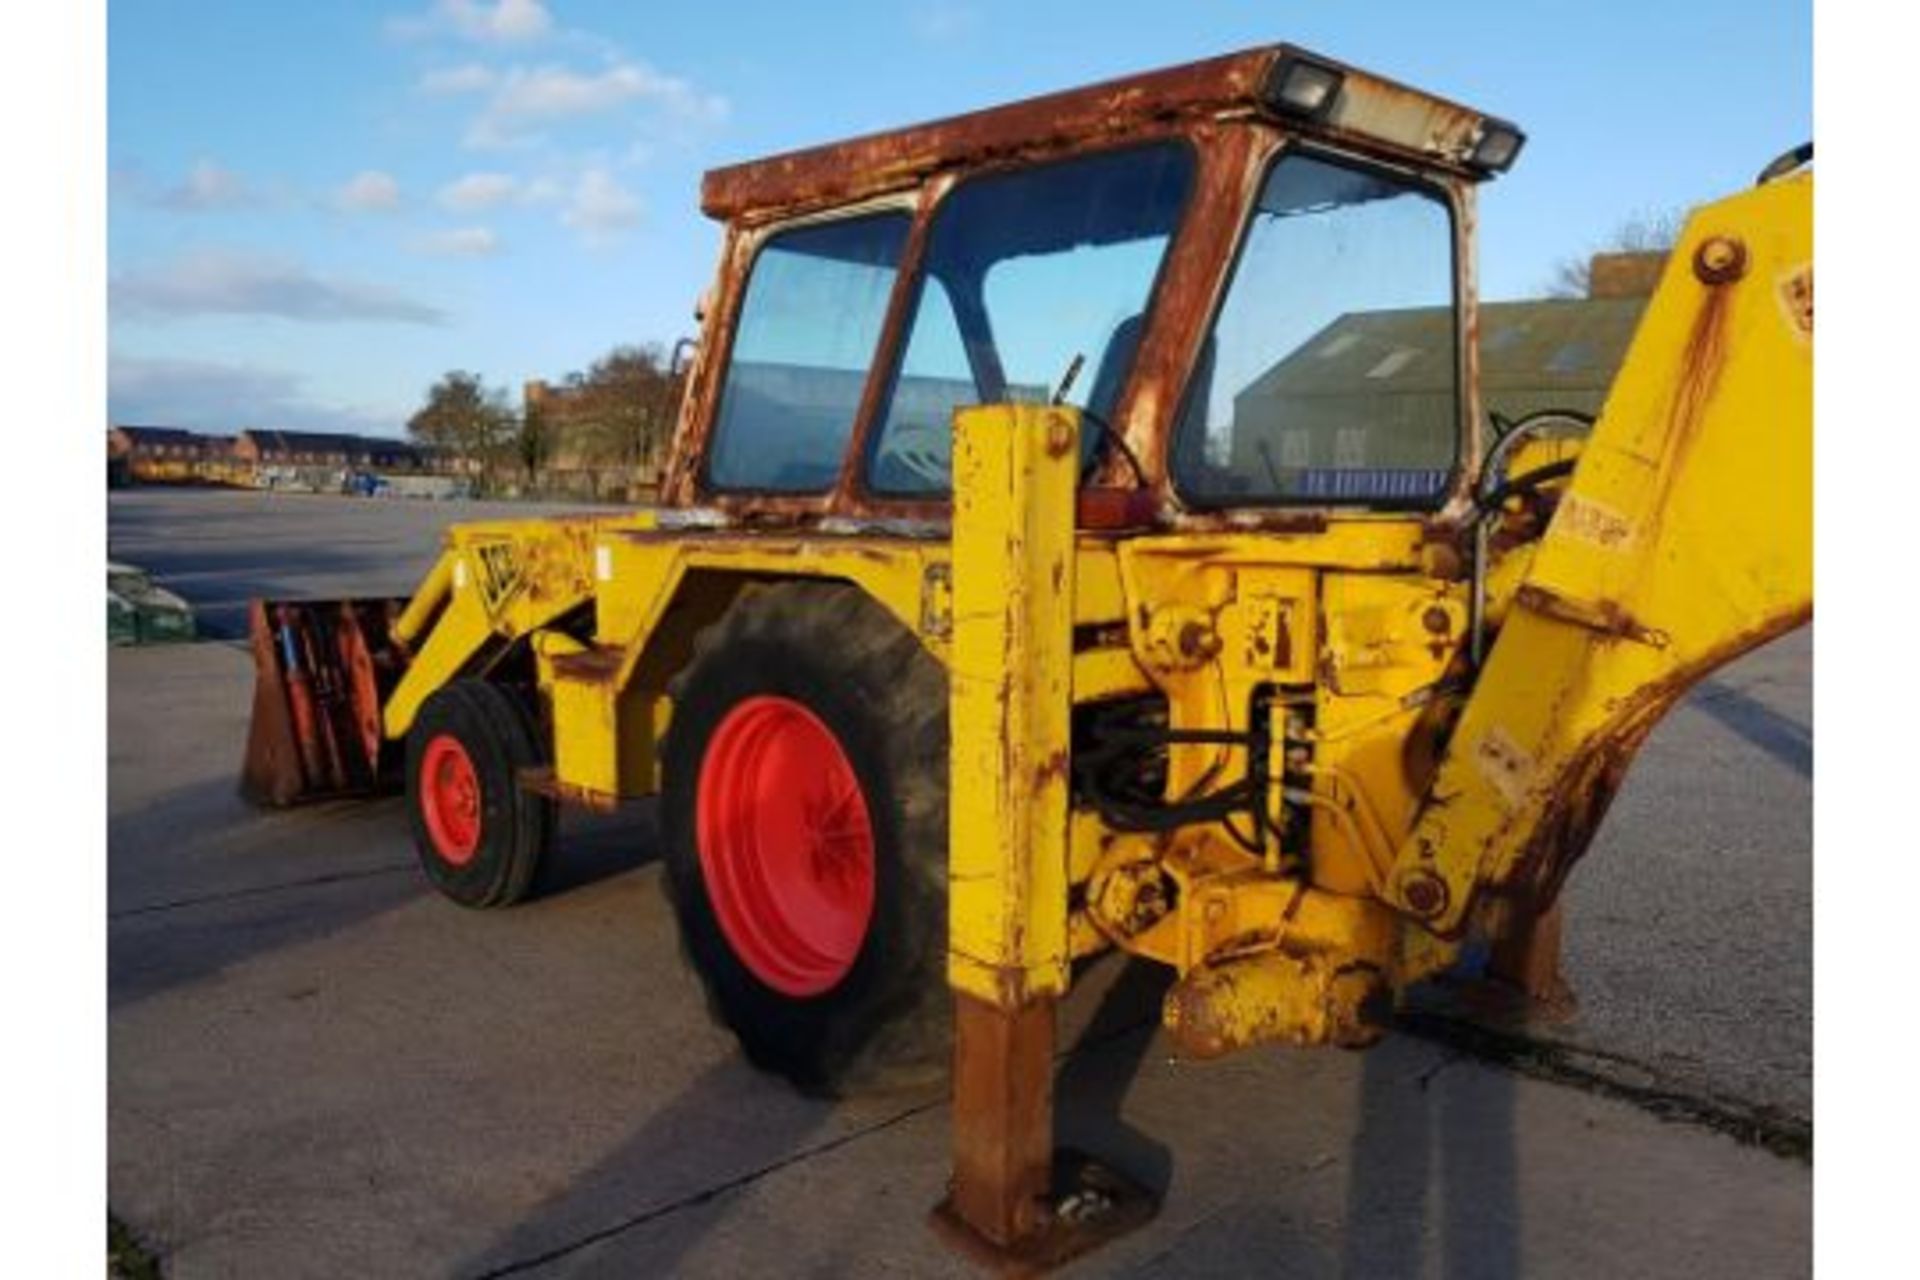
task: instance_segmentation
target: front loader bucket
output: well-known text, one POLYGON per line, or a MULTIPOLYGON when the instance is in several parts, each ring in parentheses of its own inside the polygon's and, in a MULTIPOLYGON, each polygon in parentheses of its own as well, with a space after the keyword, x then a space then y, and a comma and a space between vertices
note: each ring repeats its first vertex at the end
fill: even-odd
POLYGON ((287 602, 255 600, 250 604, 250 638, 257 673, 253 712, 241 782, 242 795, 257 805, 286 806, 313 799, 373 794, 397 786, 399 771, 397 747, 383 738, 381 713, 385 700, 407 665, 407 656, 390 631, 406 602, 402 598, 287 602))

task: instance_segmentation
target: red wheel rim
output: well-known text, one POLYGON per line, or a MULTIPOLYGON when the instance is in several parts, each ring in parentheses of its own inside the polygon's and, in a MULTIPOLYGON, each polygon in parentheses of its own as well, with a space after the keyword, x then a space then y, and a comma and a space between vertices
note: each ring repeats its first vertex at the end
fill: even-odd
POLYGON ((478 848, 481 830, 481 790, 476 770, 463 744, 451 734, 439 734, 427 744, 420 767, 419 790, 422 815, 436 853, 445 861, 458 867, 470 862, 478 848))
POLYGON ((732 708, 714 732, 702 763, 696 795, 696 835, 703 876, 721 929, 735 954, 758 979, 782 994, 801 997, 822 994, 844 978, 860 952, 872 915, 875 892, 873 836, 869 814, 856 773, 835 735, 802 704, 778 696, 755 696, 732 708))

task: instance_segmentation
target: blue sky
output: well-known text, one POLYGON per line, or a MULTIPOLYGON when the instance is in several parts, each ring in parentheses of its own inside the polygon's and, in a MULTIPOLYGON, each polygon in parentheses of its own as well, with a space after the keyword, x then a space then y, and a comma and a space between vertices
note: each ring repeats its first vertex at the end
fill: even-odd
POLYGON ((310 4, 228 0, 114 0, 109 9, 109 414, 115 421, 337 428, 397 434, 427 386, 448 368, 469 368, 506 387, 580 368, 618 342, 670 341, 693 330, 691 310, 714 265, 719 233, 696 209, 700 172, 719 164, 1272 41, 1289 40, 1520 122, 1531 138, 1516 171, 1482 191, 1483 296, 1534 295, 1560 258, 1580 253, 1628 218, 1686 206, 1745 185, 1771 156, 1811 135, 1811 9, 1806 0, 1423 3, 1076 0, 647 4, 560 0, 339 0, 310 4))

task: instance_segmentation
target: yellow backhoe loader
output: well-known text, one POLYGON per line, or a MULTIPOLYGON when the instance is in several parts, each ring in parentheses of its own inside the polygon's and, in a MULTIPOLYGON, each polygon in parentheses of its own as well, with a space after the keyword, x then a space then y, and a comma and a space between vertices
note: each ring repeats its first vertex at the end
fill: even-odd
POLYGON ((1180 1051, 1200 1058, 1255 1044, 1362 1045, 1377 1035, 1398 993, 1486 940, 1525 951, 1651 727, 1705 673, 1811 617, 1811 148, 1686 223, 1597 420, 1548 411, 1495 431, 1480 398, 1474 258, 1476 188, 1511 166, 1525 141, 1515 125, 1292 46, 1272 46, 708 173, 701 201, 725 237, 658 506, 599 518, 463 523, 409 600, 256 603, 257 702, 245 786, 267 803, 403 787, 425 875, 458 904, 503 907, 525 895, 553 837, 555 808, 657 796, 665 874, 690 960, 750 1059, 810 1089, 845 1090, 926 1068, 953 1070, 956 1163, 944 1220, 1002 1255, 1057 1261, 1125 1218, 1062 1206, 1050 1141, 1054 1010, 1080 959, 1114 948, 1175 971, 1163 1018, 1180 1051))

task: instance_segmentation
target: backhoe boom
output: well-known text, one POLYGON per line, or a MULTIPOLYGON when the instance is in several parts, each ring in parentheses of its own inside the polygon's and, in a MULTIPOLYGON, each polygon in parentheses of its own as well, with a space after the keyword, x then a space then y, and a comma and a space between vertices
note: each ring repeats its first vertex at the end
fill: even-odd
POLYGON ((1484 899, 1482 923, 1501 933, 1507 904, 1518 900, 1525 916, 1543 909, 1590 840, 1640 743, 1665 711, 1704 675, 1810 618, 1812 609, 1812 176, 1774 182, 1701 208, 1686 226, 1558 509, 1521 583, 1409 837, 1402 843, 1388 888, 1390 903, 1444 936, 1467 927, 1476 898, 1484 899))

